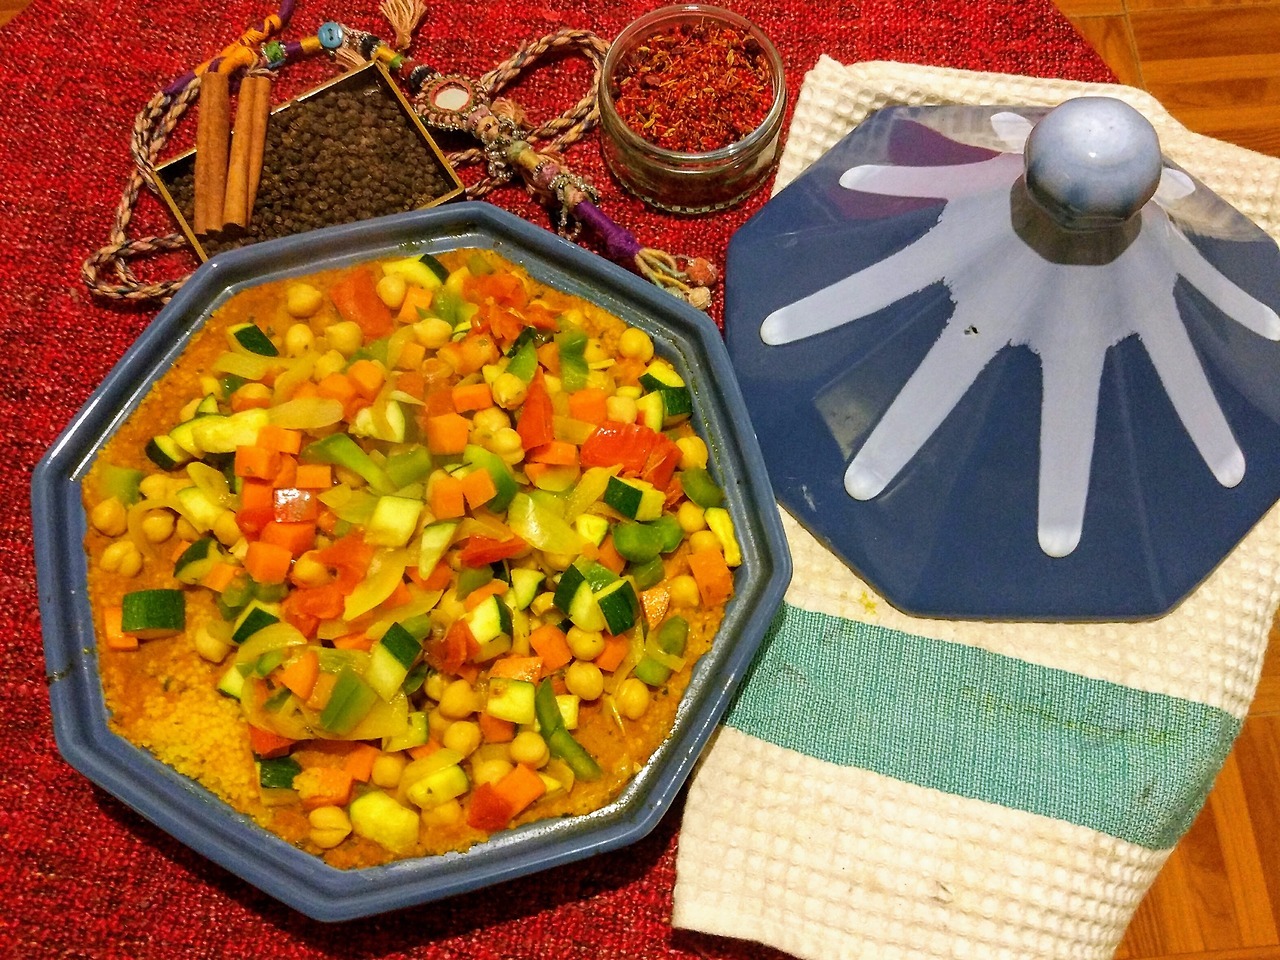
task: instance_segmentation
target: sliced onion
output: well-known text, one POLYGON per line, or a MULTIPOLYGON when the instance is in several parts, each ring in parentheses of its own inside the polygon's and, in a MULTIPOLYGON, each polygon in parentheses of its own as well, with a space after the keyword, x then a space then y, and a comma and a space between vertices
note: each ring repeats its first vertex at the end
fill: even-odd
POLYGON ((275 366, 280 364, 279 359, 252 354, 243 354, 228 352, 220 355, 213 363, 211 368, 214 373, 223 373, 235 375, 251 381, 259 381, 275 366))
POLYGON ((212 501, 223 508, 234 509, 238 506, 237 499, 231 490, 226 477, 222 472, 205 463, 197 460, 187 464, 186 472, 195 485, 212 501))
POLYGON ((301 397, 273 406, 269 411, 270 422, 283 428, 301 430, 312 430, 322 428, 337 423, 342 419, 344 411, 343 404, 338 399, 323 397, 301 397))

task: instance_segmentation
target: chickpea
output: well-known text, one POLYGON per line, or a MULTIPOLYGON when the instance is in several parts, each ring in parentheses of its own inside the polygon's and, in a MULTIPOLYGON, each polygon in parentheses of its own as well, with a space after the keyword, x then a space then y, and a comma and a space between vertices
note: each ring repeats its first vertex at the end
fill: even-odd
POLYGON ((322 292, 308 283, 291 283, 285 291, 285 304, 287 312, 295 318, 304 318, 312 316, 320 310, 324 299, 322 292))
POLYGON ((291 357, 299 357, 311 351, 315 345, 315 336, 310 326, 304 323, 296 323, 289 326, 285 333, 284 342, 286 354, 291 357))
POLYGON ((415 339, 423 346, 430 350, 437 350, 451 339, 453 331, 449 323, 440 317, 427 317, 413 325, 415 339))
POLYGON ((454 722, 451 718, 445 717, 438 707, 428 712, 427 718, 429 732, 437 739, 442 740, 444 735, 448 729, 454 722))
POLYGON ((573 625, 567 632, 567 642, 570 650, 578 660, 587 661, 593 660, 603 652, 605 645, 603 634, 599 631, 588 631, 573 625))
POLYGON ((139 490, 144 499, 155 500, 165 500, 170 494, 170 479, 162 474, 152 474, 143 478, 139 485, 139 490))
POLYGON ((528 388, 524 381, 514 374, 507 372, 503 372, 494 381, 491 388, 495 402, 502 408, 509 410, 519 407, 524 401, 527 395, 528 388))
POLYGON ((441 715, 451 720, 459 720, 467 718, 479 708, 478 699, 475 692, 469 683, 464 679, 459 678, 450 683, 443 691, 440 699, 438 708, 441 715))
POLYGON ((221 663, 234 646, 229 637, 221 635, 228 632, 220 628, 230 625, 220 621, 216 623, 202 623, 197 630, 193 639, 193 644, 198 654, 204 659, 213 663, 221 663))
POLYGON ((704 509, 691 501, 685 500, 676 511, 676 518, 682 530, 687 534, 692 534, 707 528, 704 509))
POLYGON ((473 425, 485 435, 490 437, 505 428, 509 428, 511 424, 509 415, 499 407, 493 406, 477 411, 473 415, 473 425))
POLYGON ((328 349, 316 360, 313 375, 317 382, 325 377, 342 370, 346 364, 346 359, 340 352, 334 349, 328 349))
POLYGON ((650 704, 651 695, 648 686, 636 677, 628 677, 619 687, 616 697, 616 703, 619 710, 624 717, 631 720, 639 720, 647 711, 650 704))
POLYGON ((310 826, 310 838, 314 844, 322 849, 331 849, 337 846, 351 834, 352 826, 349 817, 343 808, 335 805, 325 805, 309 812, 308 819, 310 826))
POLYGON ((176 521, 175 532, 180 539, 194 541, 200 537, 200 532, 184 517, 179 516, 176 521))
POLYGON ((692 552, 700 552, 706 550, 720 550, 721 546, 719 538, 711 530, 701 530, 691 534, 689 538, 689 547, 692 552))
POLYGON ((456 751, 464 756, 470 756, 480 745, 482 738, 480 727, 476 722, 468 720, 457 720, 445 731, 442 742, 445 747, 456 751))
POLYGON ((692 436, 676 439, 676 444, 681 452, 680 469, 702 468, 707 467, 709 453, 706 444, 700 437, 692 436))
POLYGON ((509 751, 512 761, 519 763, 523 763, 536 768, 544 766, 550 758, 549 750, 543 737, 537 732, 533 730, 523 730, 515 736, 509 747, 509 751))
POLYGON ((316 551, 312 550, 300 555, 294 562, 290 571, 290 578, 296 585, 304 587, 313 587, 322 586, 330 581, 330 573, 328 567, 317 558, 316 551))
POLYGON ((176 527, 176 520, 174 514, 167 510, 150 511, 143 519, 141 526, 143 534, 150 543, 163 543, 172 536, 176 527))
POLYGON ((500 758, 487 758, 483 760, 472 760, 472 778, 474 786, 479 786, 484 783, 493 783, 499 780, 513 769, 514 765, 508 760, 500 758))
POLYGON ((519 434, 515 429, 508 426, 500 429, 493 434, 487 446, 490 451, 497 454, 505 459, 509 455, 513 455, 518 452, 523 453, 523 443, 519 434))
POLYGON ((654 346, 652 340, 648 334, 638 328, 628 327, 619 338, 618 349, 620 354, 627 358, 647 363, 654 356, 654 346))
POLYGON ((438 703, 447 684, 444 675, 438 672, 432 672, 427 677, 424 683, 423 690, 428 697, 438 703))
POLYGON ((402 774, 407 764, 407 760, 401 752, 382 754, 374 760, 371 771, 370 778, 374 784, 385 789, 394 789, 399 785, 402 774))
POLYGON ((105 548, 99 559, 99 567, 107 573, 117 573, 127 578, 135 576, 141 571, 143 560, 141 553, 137 546, 131 540, 116 540, 105 548))
POLYGON ((94 528, 106 536, 115 537, 122 535, 127 530, 127 512, 119 499, 113 496, 100 502, 91 510, 90 521, 94 528))
POLYGON ((231 546, 241 539, 242 533, 236 521, 235 514, 232 510, 226 510, 218 514, 213 524, 212 532, 217 540, 225 546, 231 546))
POLYGON ((359 325, 352 321, 345 321, 329 325, 325 331, 325 336, 331 348, 337 351, 345 357, 349 357, 357 351, 363 344, 363 332, 359 325))
POLYGON ((584 700, 594 700, 602 696, 604 683, 603 675, 599 668, 592 663, 577 660, 568 667, 565 673, 565 684, 568 691, 584 700))
POLYGON ((387 307, 393 311, 399 310, 404 301, 407 291, 407 283, 403 277, 395 274, 384 275, 377 283, 376 288, 377 295, 387 307))
POLYGON ((616 395, 606 398, 606 415, 608 420, 623 423, 634 423, 638 414, 638 408, 634 399, 616 395))
POLYGON ((697 583, 691 575, 686 574, 671 578, 668 584, 668 589, 671 601, 674 606, 687 608, 699 606, 700 598, 697 583))

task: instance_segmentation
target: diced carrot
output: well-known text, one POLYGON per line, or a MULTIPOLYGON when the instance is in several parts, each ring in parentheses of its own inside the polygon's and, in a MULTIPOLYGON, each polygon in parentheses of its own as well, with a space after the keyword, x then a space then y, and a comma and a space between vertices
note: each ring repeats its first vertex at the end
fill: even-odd
POLYGON ((549 341, 536 349, 540 365, 553 375, 559 376, 560 364, 558 345, 553 341, 549 341))
POLYGON ((328 464, 319 464, 299 463, 296 468, 295 479, 295 486, 305 490, 328 490, 333 484, 332 466, 328 464))
POLYGON ((514 722, 498 718, 482 711, 477 715, 482 739, 488 743, 508 743, 514 739, 516 727, 514 722))
POLYGON ((505 828, 515 814, 512 804, 508 799, 498 792, 494 783, 482 783, 473 790, 468 810, 467 823, 473 828, 488 832, 493 832, 505 828))
POLYGON ((269 512, 273 509, 274 498, 272 485, 268 482, 258 480, 246 479, 241 485, 240 494, 241 510, 265 510, 269 512))
POLYGON ((426 743, 413 746, 406 750, 412 759, 422 759, 430 756, 441 749, 442 744, 434 740, 428 740, 426 743))
POLYGON ((424 413, 427 418, 457 412, 453 404, 452 388, 445 386, 432 389, 424 396, 424 413))
POLYGON ((417 399, 422 400, 425 396, 425 379, 418 368, 423 361, 419 361, 412 370, 402 370, 398 373, 395 383, 396 389, 417 399))
POLYGON ((288 594, 283 602, 284 611, 291 619, 294 614, 321 619, 335 619, 341 616, 343 609, 345 596, 339 584, 334 583, 308 587, 296 587, 288 594))
POLYGON ((542 661, 543 669, 549 673, 557 670, 571 662, 573 658, 567 640, 565 632, 553 624, 545 624, 532 631, 529 636, 530 647, 536 652, 542 661))
POLYGON ((588 387, 571 393, 568 398, 568 406, 569 416, 575 419, 599 425, 604 423, 607 418, 607 399, 608 395, 603 389, 588 387))
POLYGON ((296 487, 296 480, 297 460, 293 455, 281 454, 279 466, 277 472, 270 482, 274 488, 289 488, 296 487))
POLYGON ((516 428, 525 451, 554 441, 554 412, 552 402, 545 384, 545 379, 539 370, 535 375, 528 388, 521 415, 516 428))
POLYGON ((518 763, 505 775, 493 784, 495 791, 506 800, 513 811, 512 817, 516 816, 546 793, 546 785, 535 769, 525 763, 518 763))
POLYGON ((250 748, 257 757, 267 759, 278 757, 288 753, 297 741, 283 736, 275 732, 250 724, 249 729, 250 748))
POLYGON ((618 552, 614 544, 612 535, 610 533, 600 545, 596 559, 599 563, 614 573, 620 576, 626 565, 626 561, 618 552))
POLYGON ((271 480, 279 469, 280 452, 257 446, 242 445, 236 448, 234 463, 234 472, 237 477, 271 480))
POLYGON ((323 710, 328 703, 337 680, 337 673, 323 672, 319 675, 311 695, 304 704, 312 710, 323 710))
POLYGON ((402 323, 415 323, 424 318, 432 303, 434 291, 411 284, 406 290, 406 295, 395 318, 402 323))
POLYGON ((371 650, 373 643, 373 639, 363 633, 355 632, 332 639, 333 646, 338 649, 353 650, 371 650))
POLYGON ((356 742, 352 746, 344 761, 343 768, 357 781, 366 782, 370 779, 374 762, 381 754, 381 750, 377 747, 367 743, 356 742))
POLYGON ((289 399, 299 399, 319 396, 318 390, 316 384, 309 380, 300 383, 295 387, 289 399))
POLYGON ((470 435, 471 421, 455 412, 426 417, 424 424, 428 447, 431 452, 444 455, 462 453, 466 446, 470 435))
POLYGON ((452 581, 455 572, 443 559, 422 582, 423 588, 427 590, 442 590, 447 588, 452 581))
POLYGON ((319 661, 317 653, 313 650, 308 649, 293 659, 280 670, 280 682, 299 698, 304 701, 310 697, 319 675, 319 661))
POLYGON ((668 588, 662 584, 641 592, 639 599, 646 623, 650 630, 656 629, 665 618, 670 606, 670 596, 668 588))
MULTIPOLYGON (((274 520, 264 525, 260 533, 258 543, 279 546, 288 552, 291 558, 296 558, 314 547, 316 536, 316 526, 314 521, 300 521, 282 522, 274 520)), ((264 581, 255 576, 260 582, 278 582, 284 578, 283 573, 278 580, 264 581)), ((284 573, 289 571, 286 565, 284 573)))
POLYGON ((372 270, 368 268, 357 268, 329 288, 329 296, 343 319, 357 323, 364 332, 367 339, 375 339, 389 334, 393 328, 393 317, 390 310, 378 295, 372 270))
POLYGON ((386 600, 380 606, 386 609, 392 609, 409 603, 412 598, 412 592, 407 584, 401 581, 393 590, 386 600))
POLYGON ((214 592, 221 593, 230 584, 237 574, 240 568, 235 564, 224 562, 219 562, 212 567, 200 581, 201 585, 214 592))
POLYGON ((481 535, 473 535, 468 537, 459 554, 459 561, 463 566, 477 568, 502 560, 510 559, 526 553, 529 549, 529 544, 523 539, 513 534, 508 538, 501 540, 481 535))
POLYGON ((122 623, 122 608, 119 604, 104 608, 104 638, 107 648, 115 650, 136 650, 140 645, 137 637, 123 632, 122 623))
POLYGON ((464 497, 468 505, 474 510, 486 504, 496 496, 497 488, 490 473, 485 468, 477 468, 460 478, 464 497))
MULTIPOLYGON (((426 350, 423 345, 415 341, 409 341, 401 346, 400 352, 395 362, 395 368, 399 371, 416 371, 426 357, 426 350)), ((397 379, 397 388, 399 384, 397 379)))
POLYGON ((495 577, 494 579, 472 590, 463 601, 465 609, 469 611, 474 609, 488 597, 506 593, 509 588, 508 584, 504 581, 495 577))
POLYGON ((246 571, 257 583, 270 584, 282 583, 288 572, 294 555, 289 548, 273 543, 260 540, 254 540, 249 542, 243 562, 246 571))
POLYGON ((181 556, 191 545, 192 541, 179 538, 173 542, 172 547, 169 552, 169 558, 171 562, 176 563, 181 556))
POLYGON ((702 601, 705 606, 714 606, 724 603, 733 595, 733 577, 722 552, 714 546, 689 553, 688 561, 691 573, 697 583, 702 601))
POLYGON ((490 663, 489 672, 490 677, 503 677, 537 683, 542 677, 543 659, 539 656, 505 656, 490 663))
POLYGON ((441 471, 433 475, 428 488, 428 499, 433 514, 439 519, 450 519, 463 516, 466 510, 464 489, 461 481, 448 473, 441 471))
POLYGON ((317 385, 317 389, 319 396, 338 400, 345 405, 357 396, 357 387, 344 373, 334 372, 321 379, 317 385))
POLYGON ((284 428, 274 424, 268 424, 259 430, 256 445, 267 450, 293 455, 299 454, 301 448, 303 435, 301 431, 294 429, 284 428))
POLYGON ((311 810, 324 806, 344 806, 350 802, 354 786, 354 779, 351 773, 343 767, 321 766, 314 766, 306 768, 294 778, 293 787, 298 794, 303 810, 311 810))
POLYGON ((350 364, 346 372, 348 377, 355 387, 359 395, 366 400, 371 401, 376 398, 386 379, 386 375, 382 365, 372 359, 359 359, 350 364))
POLYGON ((476 383, 455 385, 452 389, 452 397, 455 410, 459 413, 463 413, 485 409, 492 406, 494 402, 490 385, 481 381, 476 383))
POLYGON ((606 635, 604 649, 593 662, 599 669, 611 672, 617 669, 627 655, 629 648, 629 640, 624 636, 614 636, 606 635))
POLYGON ((534 448, 528 451, 526 460, 543 464, 571 466, 578 464, 578 449, 576 445, 567 441, 559 440, 553 440, 548 443, 534 448))
POLYGON ((427 642, 426 655, 428 663, 436 669, 449 674, 461 674, 463 667, 478 650, 479 646, 465 619, 459 618, 454 621, 443 637, 434 637, 427 642))

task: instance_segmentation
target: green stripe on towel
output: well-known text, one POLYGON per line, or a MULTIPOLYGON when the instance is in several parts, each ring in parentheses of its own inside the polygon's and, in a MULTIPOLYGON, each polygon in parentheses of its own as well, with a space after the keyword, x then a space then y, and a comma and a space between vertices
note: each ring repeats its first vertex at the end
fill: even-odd
POLYGON ((1159 851, 1171 847, 1192 823, 1240 727, 1240 721, 1220 709, 1170 696, 1145 692, 973 648, 813 612, 785 603, 724 722, 751 736, 838 765, 861 768, 910 783, 1074 823, 1159 851))

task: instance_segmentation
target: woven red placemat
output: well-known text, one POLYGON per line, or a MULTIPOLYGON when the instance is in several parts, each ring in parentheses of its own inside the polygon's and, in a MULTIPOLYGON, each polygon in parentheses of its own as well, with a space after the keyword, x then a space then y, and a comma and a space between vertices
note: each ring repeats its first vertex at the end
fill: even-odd
MULTIPOLYGON (((0 334, 8 369, 0 379, 0 423, 6 452, 0 463, 0 832, 0 957, 146 958, 151 957, 766 958, 778 954, 758 946, 675 931, 668 925, 680 805, 649 838, 627 849, 448 901, 336 927, 310 921, 189 851, 73 771, 57 754, 51 731, 32 551, 29 484, 32 467, 156 311, 91 299, 79 278, 80 264, 105 241, 129 166, 128 137, 136 113, 161 86, 220 49, 272 9, 242 0, 203 5, 163 0, 39 0, 0 33, 0 238, 0 334)), ((879 59, 1089 81, 1110 81, 1110 73, 1048 0, 752 1, 727 4, 760 24, 776 43, 788 67, 792 104, 806 72, 823 52, 843 62, 879 59)), ((519 43, 567 27, 593 30, 607 39, 658 2, 623 0, 603 5, 580 0, 481 3, 437 0, 410 52, 440 68, 479 75, 508 57, 519 43)), ((708 257, 721 268, 729 235, 765 201, 766 191, 725 214, 683 219, 648 211, 608 179, 593 136, 569 151, 569 165, 601 188, 603 209, 649 244, 708 257)), ((537 70, 511 91, 536 119, 553 115, 580 97, 591 74, 584 62, 571 61, 537 70)), ((298 37, 330 18, 389 36, 373 2, 328 5, 301 0, 286 36, 298 37)), ((174 227, 156 198, 144 195, 133 230, 136 235, 169 233, 174 227)), ((549 217, 517 188, 491 194, 490 200, 546 226, 549 217)), ((195 268, 195 258, 185 252, 138 266, 139 275, 174 276, 195 268)), ((289 95, 333 74, 320 60, 280 81, 289 95)), ((182 125, 168 154, 190 144, 195 132, 182 125)))

